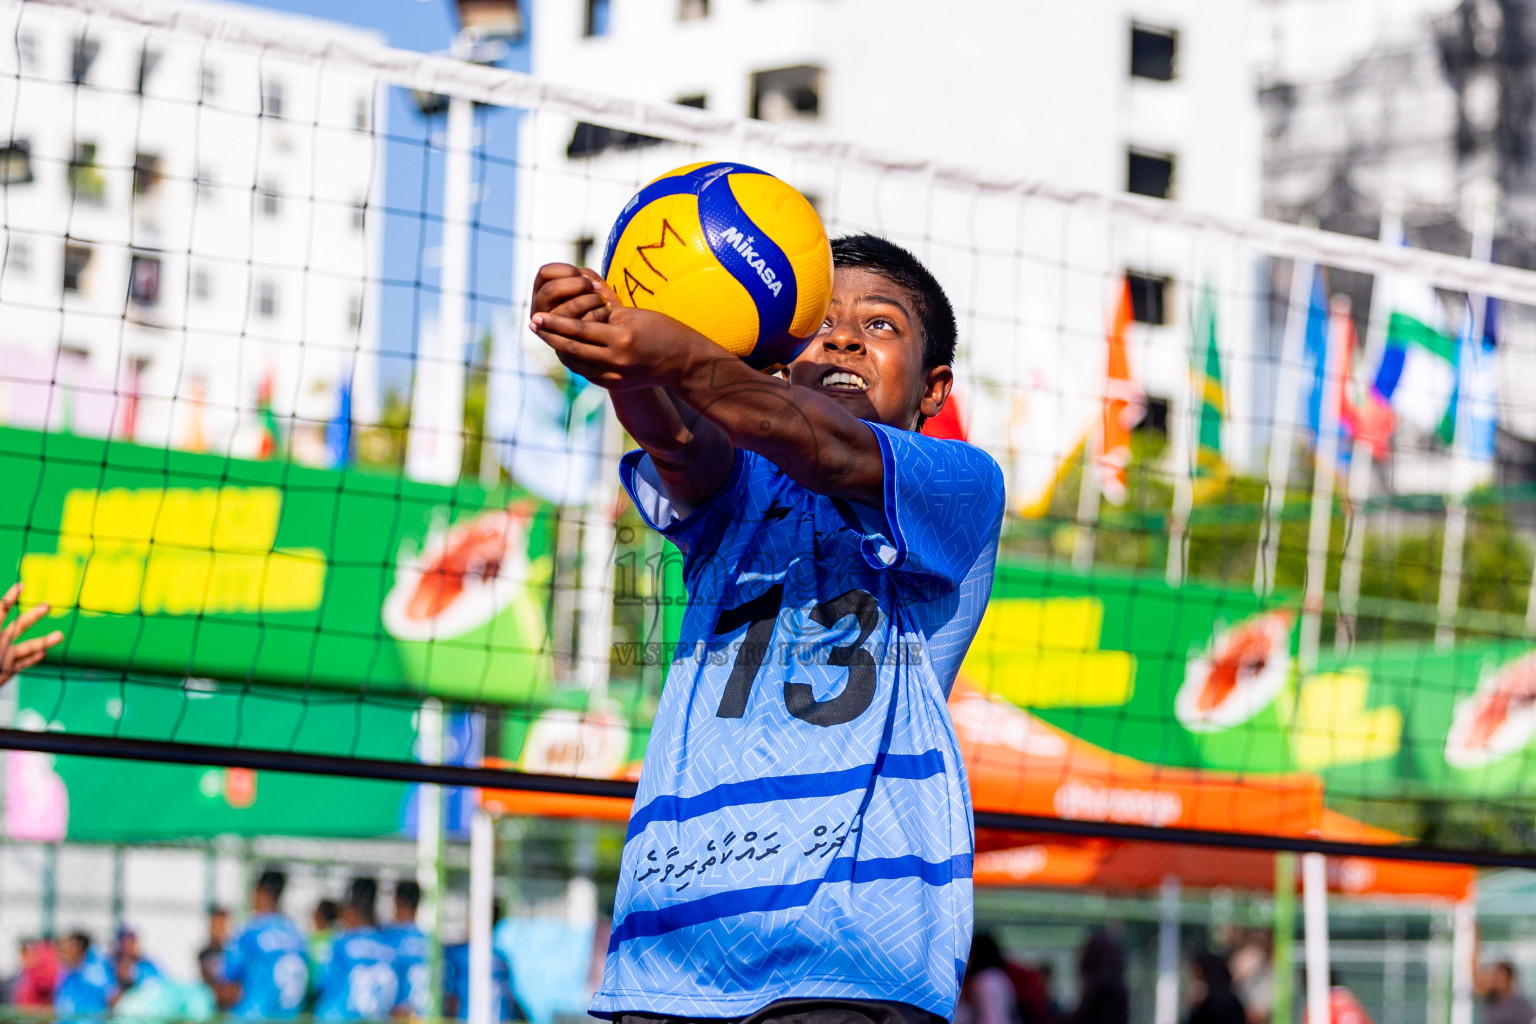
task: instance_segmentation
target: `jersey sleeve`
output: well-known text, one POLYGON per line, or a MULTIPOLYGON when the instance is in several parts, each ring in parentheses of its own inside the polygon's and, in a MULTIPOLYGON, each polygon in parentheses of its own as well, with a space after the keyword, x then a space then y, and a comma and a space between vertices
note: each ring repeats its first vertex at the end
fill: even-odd
POLYGON ((242 932, 234 941, 226 944, 222 957, 221 972, 224 979, 230 982, 244 982, 246 970, 246 957, 244 948, 248 932, 242 932))
POLYGON ((667 496, 650 456, 642 450, 628 452, 620 461, 620 480, 646 524, 674 543, 684 555, 684 576, 690 576, 697 563, 697 552, 717 550, 721 538, 738 520, 737 511, 743 507, 746 496, 765 484, 763 468, 768 463, 754 453, 737 449, 731 475, 716 493, 685 516, 667 496))
POLYGON ((881 424, 870 423, 880 446, 883 464, 883 511, 887 527, 886 534, 867 534, 860 548, 871 567, 899 572, 942 593, 958 588, 980 561, 990 561, 995 555, 1004 505, 1003 476, 995 461, 980 449, 964 442, 934 438, 881 424))

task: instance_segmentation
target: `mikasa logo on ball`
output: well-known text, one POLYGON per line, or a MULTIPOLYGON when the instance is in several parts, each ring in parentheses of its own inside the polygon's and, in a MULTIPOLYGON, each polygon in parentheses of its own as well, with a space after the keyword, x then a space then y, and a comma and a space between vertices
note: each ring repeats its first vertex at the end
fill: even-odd
POLYGON ((756 270, 759 276, 775 297, 779 295, 783 282, 776 279, 775 272, 766 266, 766 261, 752 248, 753 236, 744 236, 736 227, 727 227, 722 236, 723 242, 745 257, 749 265, 756 270))

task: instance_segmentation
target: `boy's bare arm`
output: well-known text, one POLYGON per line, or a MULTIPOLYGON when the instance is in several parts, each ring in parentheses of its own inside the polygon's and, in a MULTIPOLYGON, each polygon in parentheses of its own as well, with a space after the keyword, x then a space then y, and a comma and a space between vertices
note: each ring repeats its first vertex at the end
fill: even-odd
MULTIPOLYGON (((609 391, 614 410, 624 428, 649 455, 669 499, 684 516, 714 495, 730 477, 736 453, 727 436, 718 426, 659 387, 609 391)), ((543 266, 536 277, 533 311, 593 322, 605 322, 611 309, 592 283, 601 279, 594 272, 560 264, 543 266)))
MULTIPOLYGON (((765 456, 808 490, 878 506, 883 503, 882 455, 872 428, 825 394, 762 374, 680 322, 655 312, 623 307, 601 281, 590 281, 591 296, 573 304, 571 312, 607 307, 607 317, 570 316, 565 308, 534 313, 532 328, 553 348, 567 367, 616 394, 662 389, 672 397, 675 409, 692 409, 719 430, 727 447, 744 448, 765 456)), ((707 435, 697 420, 693 429, 685 431, 690 441, 707 435)), ((729 475, 730 462, 726 462, 716 487, 729 475)), ((683 462, 693 465, 693 455, 689 452, 683 462)), ((721 463, 711 461, 710 468, 716 472, 721 463)), ((703 446, 698 451, 717 451, 703 446)))

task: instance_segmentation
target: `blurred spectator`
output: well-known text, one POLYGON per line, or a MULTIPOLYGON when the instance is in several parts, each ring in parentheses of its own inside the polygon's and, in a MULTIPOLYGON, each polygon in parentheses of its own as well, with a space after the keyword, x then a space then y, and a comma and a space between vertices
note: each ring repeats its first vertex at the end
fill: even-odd
POLYGON ((200 958, 207 953, 222 954, 229 941, 231 930, 230 914, 227 908, 216 906, 208 910, 208 937, 205 945, 199 953, 200 958))
POLYGON ((310 1010, 318 997, 320 983, 325 968, 328 963, 339 915, 339 906, 337 901, 327 898, 318 901, 311 915, 311 929, 307 942, 310 964, 310 975, 308 1004, 310 1010))
POLYGON ((248 1020, 279 1021, 292 1019, 302 1010, 309 979, 309 969, 304 940, 297 928, 280 910, 281 897, 286 884, 286 876, 280 871, 270 869, 262 872, 253 888, 251 899, 252 914, 237 938, 225 948, 221 972, 224 980, 239 992, 231 1012, 238 1018, 248 1020))
MULTIPOLYGON (((1330 970, 1329 1009, 1329 1024, 1373 1024, 1372 1019, 1354 994, 1344 985, 1336 972, 1330 970)), ((1303 1015, 1304 1024, 1309 1020, 1304 1010, 1303 1015)))
POLYGON ((20 970, 10 986, 7 1001, 10 1005, 27 1008, 44 1008, 52 1006, 61 968, 57 950, 49 938, 22 939, 20 946, 20 970))
POLYGON ((1054 965, 1049 961, 1041 961, 1036 968, 1040 981, 1048 1013, 1046 1022, 1054 1022, 1061 1019, 1066 1015, 1061 1002, 1057 999, 1054 977, 1054 965))
POLYGON ((1485 1024, 1531 1024, 1536 1018, 1536 1009, 1518 990, 1516 983, 1516 970, 1512 963, 1505 961, 1494 965, 1487 983, 1485 1024))
POLYGON ((1229 961, 1233 982, 1233 991, 1244 1003, 1248 1024, 1269 1024, 1273 1015, 1275 984, 1271 950, 1273 933, 1266 929, 1256 929, 1236 948, 1229 961))
POLYGON ((1015 1024, 1017 1015, 1017 999, 1000 950, 993 936, 985 932, 974 934, 956 1009, 955 1024, 1015 1024))
POLYGON ((401 879, 395 886, 393 901, 393 919, 391 924, 380 931, 379 940, 392 948, 397 982, 397 1009, 418 1016, 426 1016, 430 998, 431 974, 427 939, 415 922, 422 893, 419 884, 412 879, 401 879))
POLYGON ((161 976, 162 973, 156 965, 143 955, 137 934, 133 929, 125 925, 118 929, 112 954, 112 962, 117 973, 119 984, 126 988, 148 978, 161 976))
MULTIPOLYGON (((467 941, 443 946, 444 982, 444 1014, 447 1018, 462 1020, 467 1019, 469 995, 469 948, 467 941)), ((511 986, 511 969, 504 953, 492 946, 492 998, 491 1021, 527 1020, 527 1015, 516 1005, 511 986)), ((501 920, 503 913, 502 903, 498 900, 493 902, 493 929, 501 920)))
POLYGON ((354 878, 351 884, 347 901, 341 906, 340 919, 341 929, 333 941, 327 965, 322 975, 315 1014, 318 1019, 329 1022, 380 1020, 389 1015, 397 1000, 398 983, 394 972, 392 948, 379 940, 376 924, 377 881, 371 878, 354 878))
POLYGON ((1124 957, 1118 942, 1106 931, 1099 929, 1091 934, 1080 951, 1078 965, 1080 981, 1079 1000, 1073 1011, 1064 1018, 1065 1024, 1129 1024, 1129 999, 1125 979, 1124 957))
POLYGON ((89 935, 83 932, 75 932, 66 936, 58 946, 63 970, 55 990, 54 1009, 61 1016, 84 1020, 104 1016, 118 992, 113 973, 105 959, 94 949, 89 935))
POLYGON ((1231 975, 1225 959, 1209 951, 1198 953, 1191 962, 1191 976, 1190 995, 1194 1004, 1185 1024, 1245 1024, 1246 1014, 1242 1001, 1233 993, 1231 975))

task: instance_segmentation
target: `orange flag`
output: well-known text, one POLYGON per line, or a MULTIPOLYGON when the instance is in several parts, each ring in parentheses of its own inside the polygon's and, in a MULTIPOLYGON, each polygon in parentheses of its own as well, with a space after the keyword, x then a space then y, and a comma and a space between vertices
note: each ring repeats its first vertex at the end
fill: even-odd
POLYGON ((1101 426, 1096 457, 1099 468, 1101 494, 1113 505, 1122 505, 1129 499, 1126 472, 1131 452, 1131 430, 1145 413, 1145 399, 1141 390, 1130 377, 1126 349, 1127 334, 1133 319, 1131 286, 1127 280, 1123 287, 1118 308, 1108 338, 1108 354, 1101 426))

